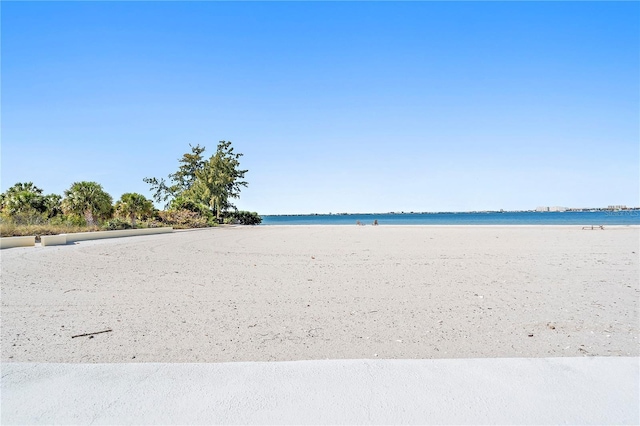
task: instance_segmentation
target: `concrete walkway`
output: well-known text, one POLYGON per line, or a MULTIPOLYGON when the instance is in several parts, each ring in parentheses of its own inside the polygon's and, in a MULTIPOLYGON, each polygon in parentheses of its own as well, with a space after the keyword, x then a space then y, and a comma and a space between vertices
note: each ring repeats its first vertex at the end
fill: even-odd
POLYGON ((640 424, 639 359, 616 357, 570 358, 453 359, 449 360, 346 360, 202 364, 164 364, 160 363, 116 364, 56 364, 2 363, 1 424, 342 424, 640 424))

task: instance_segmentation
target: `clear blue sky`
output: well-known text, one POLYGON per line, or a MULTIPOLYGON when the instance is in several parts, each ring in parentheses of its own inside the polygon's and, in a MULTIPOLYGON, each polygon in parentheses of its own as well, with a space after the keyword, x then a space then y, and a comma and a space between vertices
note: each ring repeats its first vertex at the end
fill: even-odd
POLYGON ((77 180, 98 181, 116 200, 125 191, 151 195, 143 177, 163 177, 177 169, 177 160, 193 144, 205 145, 212 155, 218 140, 231 140, 250 173, 238 207, 265 214, 318 212, 459 211, 482 209, 528 209, 543 205, 579 206, 640 205, 640 4, 636 2, 524 2, 419 3, 317 2, 241 3, 187 2, 22 2, 1 2, 2 139, 1 191, 20 181, 32 181, 47 193, 61 193, 77 180))

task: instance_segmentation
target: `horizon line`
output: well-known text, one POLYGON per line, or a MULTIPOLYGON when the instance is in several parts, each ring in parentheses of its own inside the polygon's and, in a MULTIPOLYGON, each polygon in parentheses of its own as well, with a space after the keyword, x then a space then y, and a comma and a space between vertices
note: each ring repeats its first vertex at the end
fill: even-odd
POLYGON ((305 213, 282 213, 260 214, 260 216, 310 216, 308 215, 319 216, 363 215, 408 214, 423 214, 480 213, 513 213, 524 212, 547 213, 568 213, 602 211, 621 211, 640 210, 640 206, 633 207, 623 206, 609 206, 607 207, 582 207, 578 208, 572 207, 556 207, 563 210, 544 210, 530 209, 506 210, 502 209, 496 210, 478 210, 456 211, 398 211, 376 212, 337 212, 319 213, 315 212, 305 213))

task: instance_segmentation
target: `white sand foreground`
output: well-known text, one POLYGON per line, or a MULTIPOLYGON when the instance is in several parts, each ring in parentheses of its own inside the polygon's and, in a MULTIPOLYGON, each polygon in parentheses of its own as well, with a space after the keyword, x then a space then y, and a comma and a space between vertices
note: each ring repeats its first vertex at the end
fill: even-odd
POLYGON ((578 226, 263 226, 259 227, 226 227, 169 234, 83 242, 65 246, 6 249, 2 251, 2 362, 46 362, 69 363, 277 361, 335 359, 402 359, 520 357, 639 356, 639 227, 609 227, 603 230, 583 230, 578 226), (76 338, 71 336, 106 330, 111 332, 76 338))
POLYGON ((348 360, 238 363, 149 363, 103 364, 3 363, 1 424, 360 424, 624 424, 637 425, 640 421, 638 381, 638 359, 625 357, 443 359, 433 360, 348 360))

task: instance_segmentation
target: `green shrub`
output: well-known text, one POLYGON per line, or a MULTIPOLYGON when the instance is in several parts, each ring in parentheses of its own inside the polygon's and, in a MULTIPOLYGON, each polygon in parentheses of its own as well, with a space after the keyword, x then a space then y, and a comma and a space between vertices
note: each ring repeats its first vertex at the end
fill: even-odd
POLYGON ((22 212, 10 214, 6 212, 3 212, 2 217, 2 221, 7 223, 11 223, 17 225, 40 225, 45 224, 49 221, 46 215, 35 211, 25 211, 27 212, 22 212))
POLYGON ((179 229, 190 228, 201 228, 210 226, 207 219, 195 212, 188 210, 170 210, 166 211, 158 212, 159 219, 163 226, 172 226, 179 229))
POLYGON ((119 230, 132 229, 132 225, 127 221, 120 218, 114 218, 107 221, 102 225, 102 229, 105 230, 119 230))
POLYGON ((84 217, 78 215, 68 214, 66 215, 59 215, 49 219, 48 223, 51 225, 58 226, 85 227, 86 227, 86 221, 84 217))
POLYGON ((228 224, 254 225, 258 225, 262 222, 262 218, 255 212, 243 211, 236 211, 234 212, 228 212, 223 219, 223 223, 228 224))
POLYGON ((0 217, 0 234, 2 237, 21 236, 26 236, 35 235, 38 240, 41 235, 54 235, 67 233, 97 231, 98 227, 87 227, 83 218, 80 225, 75 224, 73 220, 67 220, 62 216, 57 216, 48 220, 43 218, 37 221, 25 221, 23 217, 18 217, 2 214, 0 217))
POLYGON ((209 208, 205 205, 183 197, 178 197, 171 202, 169 210, 173 210, 177 211, 182 210, 186 210, 197 213, 202 217, 208 219, 213 219, 213 214, 209 208))
POLYGON ((161 222, 159 218, 155 217, 153 218, 142 221, 138 223, 139 227, 144 228, 157 228, 167 226, 161 222))

